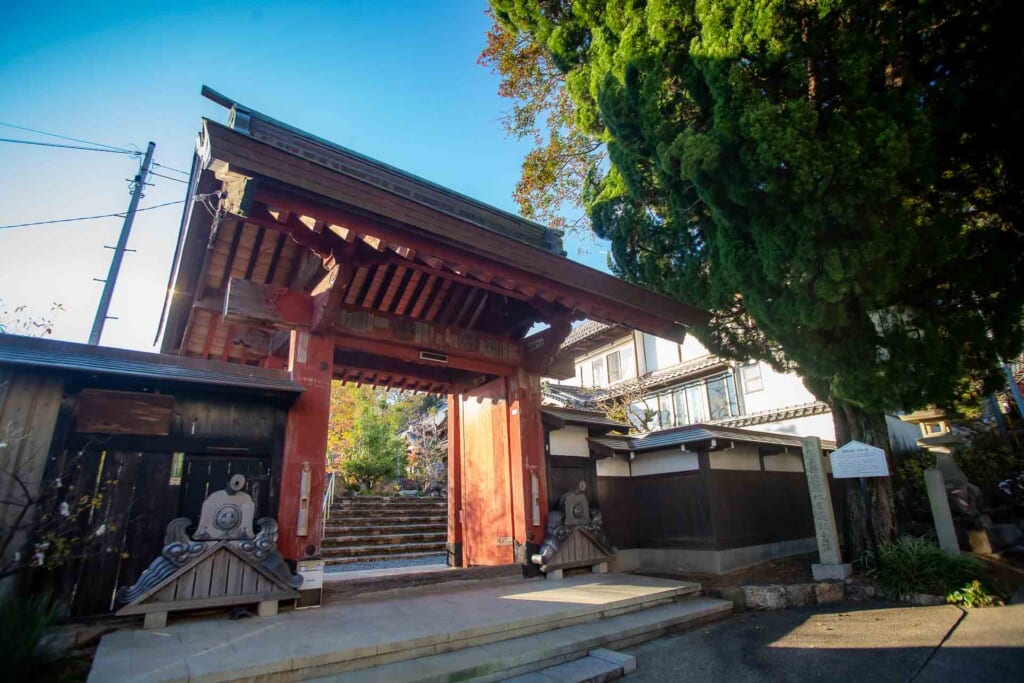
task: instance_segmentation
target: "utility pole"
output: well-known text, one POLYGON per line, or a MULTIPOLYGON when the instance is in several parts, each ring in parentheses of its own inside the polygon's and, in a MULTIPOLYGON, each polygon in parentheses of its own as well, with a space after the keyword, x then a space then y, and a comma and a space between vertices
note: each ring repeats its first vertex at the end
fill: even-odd
POLYGON ((91 345, 99 345, 105 322, 108 318, 108 312, 114 288, 116 283, 137 208, 142 195, 149 172, 156 143, 150 141, 138 172, 132 183, 131 198, 118 241, 113 254, 111 263, 101 296, 88 342, 91 345))

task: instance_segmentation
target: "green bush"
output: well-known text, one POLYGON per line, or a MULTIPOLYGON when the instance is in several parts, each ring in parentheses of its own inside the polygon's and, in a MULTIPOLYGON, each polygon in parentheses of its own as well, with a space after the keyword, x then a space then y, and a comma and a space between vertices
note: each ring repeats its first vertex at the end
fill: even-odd
POLYGON ((48 596, 21 598, 10 595, 0 600, 0 670, 4 679, 10 681, 28 681, 43 667, 59 658, 60 654, 47 641, 55 626, 57 618, 57 606, 48 596))
POLYGON ((950 593, 946 596, 947 603, 969 607, 988 607, 1002 604, 1002 599, 997 595, 990 594, 979 580, 974 580, 964 586, 958 590, 950 593))
POLYGON ((983 566, 977 559, 968 556, 947 554, 932 539, 910 536, 902 536, 894 543, 880 546, 876 560, 867 562, 870 571, 887 592, 902 600, 914 593, 925 593, 945 596, 977 579, 981 573, 983 566))
POLYGON ((954 451, 954 459, 970 482, 978 486, 991 503, 997 498, 998 483, 1024 469, 1024 451, 1014 446, 997 431, 979 430, 971 434, 970 445, 959 448, 954 451))

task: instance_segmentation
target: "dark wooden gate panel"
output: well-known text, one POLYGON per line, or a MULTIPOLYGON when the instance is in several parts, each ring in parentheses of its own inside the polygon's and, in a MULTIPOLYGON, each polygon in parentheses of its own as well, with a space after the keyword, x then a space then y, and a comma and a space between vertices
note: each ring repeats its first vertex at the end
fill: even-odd
MULTIPOLYGON (((98 451, 82 449, 64 451, 59 464, 60 486, 52 514, 62 514, 62 509, 77 515, 74 537, 87 540, 83 548, 72 548, 75 556, 50 576, 50 584, 66 603, 69 616, 77 617, 106 613, 112 608, 114 592, 119 585, 133 582, 162 548, 163 529, 174 516, 177 506, 177 486, 171 486, 169 480, 172 453, 146 453, 135 451, 98 451)), ((47 553, 61 553, 62 549, 51 546, 47 553)))

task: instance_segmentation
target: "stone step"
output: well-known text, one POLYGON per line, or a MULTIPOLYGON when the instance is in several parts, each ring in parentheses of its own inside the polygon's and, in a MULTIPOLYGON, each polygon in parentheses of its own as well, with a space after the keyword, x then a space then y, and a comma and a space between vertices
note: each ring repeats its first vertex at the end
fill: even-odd
POLYGON ((393 554, 375 555, 348 557, 323 557, 326 566, 359 563, 380 562, 401 559, 415 559, 429 557, 445 557, 444 545, 441 549, 427 552, 408 552, 397 555, 393 554))
POLYGON ((325 548, 354 547, 388 545, 405 545, 417 543, 445 543, 447 536, 446 530, 438 532, 429 533, 384 535, 380 534, 350 535, 333 535, 323 538, 321 546, 325 548))
POLYGON ((426 533, 447 533, 447 523, 437 522, 439 523, 410 523, 402 524, 356 525, 334 524, 328 523, 325 528, 325 535, 336 536, 365 535, 392 535, 426 533))
POLYGON ((393 559, 406 556, 412 553, 445 553, 445 544, 444 540, 428 542, 391 544, 333 547, 323 547, 322 552, 325 558, 354 557, 360 557, 372 555, 385 555, 393 559))
POLYGON ((596 648, 625 647, 729 614, 730 602, 705 598, 677 601, 701 590, 697 584, 630 575, 594 574, 557 581, 536 579, 476 587, 453 585, 440 593, 379 599, 354 598, 313 610, 286 611, 272 617, 231 621, 224 615, 202 619, 176 618, 161 630, 123 630, 104 636, 94 658, 89 683, 135 680, 156 683, 176 681, 245 681, 264 683, 322 678, 326 681, 384 681, 499 680, 542 669, 585 656, 596 648))
POLYGON ((441 522, 447 523, 447 513, 430 510, 348 510, 342 511, 332 510, 327 520, 374 520, 378 519, 392 521, 441 522))
POLYGON ((391 596, 405 595, 414 597, 425 594, 429 591, 439 591, 457 586, 461 590, 472 587, 480 587, 486 583, 517 582, 522 581, 522 567, 515 565, 488 567, 467 567, 457 568, 440 565, 397 568, 369 569, 326 573, 323 585, 323 604, 333 604, 352 598, 365 598, 369 595, 381 595, 385 593, 391 596))
MULTIPOLYGON (((395 683, 439 683, 445 681, 471 681, 478 683, 507 680, 547 669, 588 656, 590 650, 628 647, 727 617, 732 611, 732 603, 706 598, 697 598, 629 612, 573 625, 560 626, 527 635, 499 640, 480 638, 480 642, 445 653, 408 659, 355 670, 342 671, 310 680, 316 683, 376 683, 380 681, 395 683)), ((578 679, 544 678, 530 681, 592 680, 587 678, 578 679)))
POLYGON ((634 656, 601 648, 593 650, 585 657, 508 679, 506 683, 603 683, 621 678, 637 669, 637 662, 634 656))
POLYGON ((446 508, 448 504, 446 499, 422 498, 376 499, 366 499, 336 498, 331 506, 340 508, 345 507, 437 507, 446 508))

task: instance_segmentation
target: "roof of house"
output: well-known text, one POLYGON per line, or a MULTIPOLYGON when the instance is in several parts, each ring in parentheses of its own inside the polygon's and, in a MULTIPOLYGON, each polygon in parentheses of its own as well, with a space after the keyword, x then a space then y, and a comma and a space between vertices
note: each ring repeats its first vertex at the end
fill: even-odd
POLYGON ((599 411, 582 410, 549 406, 541 406, 542 416, 547 416, 565 424, 572 425, 620 430, 625 431, 629 430, 629 425, 611 419, 599 411))
POLYGON ((744 427, 824 414, 830 412, 831 408, 827 403, 820 401, 806 403, 755 412, 746 415, 715 420, 712 423, 718 426, 729 427, 744 427))
POLYGON ((599 401, 616 398, 634 391, 643 392, 670 384, 674 381, 700 377, 715 369, 727 367, 727 361, 717 356, 707 355, 654 372, 639 378, 628 379, 606 387, 597 388, 558 384, 547 382, 542 383, 542 395, 549 399, 556 400, 571 407, 581 409, 591 408, 599 401))
POLYGON ((74 343, 49 339, 0 334, 0 366, 15 366, 74 375, 128 377, 169 383, 212 386, 296 395, 304 391, 304 387, 292 381, 288 372, 245 365, 74 343))
MULTIPOLYGON (((683 427, 661 430, 637 437, 591 437, 588 442, 600 450, 617 453, 630 452, 638 453, 714 441, 801 448, 801 437, 793 435, 733 428, 706 424, 696 424, 683 427)), ((823 451, 836 450, 835 442, 822 440, 823 451)))

